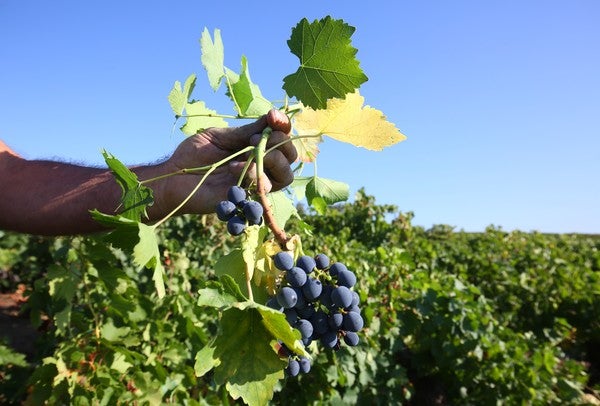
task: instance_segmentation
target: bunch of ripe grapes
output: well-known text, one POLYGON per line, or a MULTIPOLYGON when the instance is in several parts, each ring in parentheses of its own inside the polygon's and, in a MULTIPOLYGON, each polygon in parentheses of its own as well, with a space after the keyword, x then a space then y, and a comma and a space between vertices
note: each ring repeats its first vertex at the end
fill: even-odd
MULTIPOLYGON (((352 289, 356 282, 356 275, 340 262, 331 263, 329 258, 323 253, 314 256, 300 255, 295 262, 291 252, 281 251, 273 256, 275 267, 283 273, 277 294, 268 300, 267 306, 283 312, 290 325, 300 331, 303 344, 307 347, 315 340, 328 349, 338 350, 343 343, 349 346, 356 346, 359 342, 358 332, 363 328, 364 323, 359 306, 359 295, 352 289)), ((234 186, 228 190, 227 200, 219 203, 216 208, 216 214, 221 221, 226 221, 228 232, 235 236, 241 234, 248 224, 262 224, 263 207, 259 202, 248 200, 246 192, 242 187, 234 186)), ((287 375, 292 376, 308 372, 311 366, 309 358, 299 357, 282 344, 279 350, 280 356, 288 358, 287 375)))
MULTIPOLYGON (((300 331, 304 345, 308 347, 313 341, 317 341, 327 349, 338 350, 343 343, 350 346, 356 346, 359 341, 358 333, 364 325, 359 306, 359 295, 351 289, 356 283, 356 275, 340 262, 331 263, 326 254, 319 254, 314 257, 302 255, 295 262, 290 252, 281 251, 273 257, 275 266, 284 273, 283 281, 276 295, 266 305, 283 311, 290 325, 300 331)), ((288 375, 295 376, 301 371, 305 372, 306 367, 302 367, 303 359, 290 355, 287 370, 288 375)))
POLYGON ((235 236, 239 235, 243 232, 247 225, 259 225, 262 223, 263 209, 262 205, 256 201, 248 200, 246 191, 242 188, 238 186, 232 186, 228 191, 227 196, 228 200, 220 201, 215 209, 218 219, 227 223, 227 229, 230 234, 235 236))

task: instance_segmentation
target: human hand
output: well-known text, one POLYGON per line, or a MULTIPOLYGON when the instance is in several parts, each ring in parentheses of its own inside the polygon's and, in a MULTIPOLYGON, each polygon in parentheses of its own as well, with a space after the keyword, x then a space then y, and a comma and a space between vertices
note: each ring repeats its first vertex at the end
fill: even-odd
MULTIPOLYGON (((289 134, 290 124, 286 115, 277 110, 271 110, 268 114, 251 123, 240 127, 220 128, 210 128, 183 141, 168 160, 162 164, 166 173, 179 171, 185 168, 195 168, 213 164, 250 145, 257 145, 265 128, 269 126, 273 131, 268 141, 267 148, 290 138, 289 134)), ((221 166, 211 173, 194 196, 182 209, 179 213, 212 213, 217 203, 226 198, 227 190, 238 182, 249 154, 244 154, 221 166)), ((264 169, 267 176, 264 180, 264 186, 267 191, 276 191, 290 184, 294 178, 289 165, 297 159, 297 152, 292 143, 288 142, 267 154, 264 159, 264 169)), ((155 205, 166 214, 184 200, 201 179, 202 173, 187 173, 166 178, 155 191, 155 205)), ((246 184, 256 180, 256 172, 255 163, 252 163, 245 180, 246 184)))

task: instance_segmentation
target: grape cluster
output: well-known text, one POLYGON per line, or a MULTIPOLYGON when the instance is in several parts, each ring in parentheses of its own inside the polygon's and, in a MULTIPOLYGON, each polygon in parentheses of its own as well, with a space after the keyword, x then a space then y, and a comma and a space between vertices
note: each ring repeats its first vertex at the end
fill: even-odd
POLYGON ((243 232, 247 225, 259 225, 262 223, 263 207, 259 202, 246 199, 248 198, 245 190, 238 186, 232 186, 228 191, 227 196, 227 200, 222 201, 217 204, 215 211, 220 221, 227 222, 227 229, 230 234, 235 236, 239 235, 243 232))
MULTIPOLYGON (((350 346, 356 346, 359 341, 358 333, 364 325, 359 306, 359 295, 351 289, 356 283, 356 275, 341 262, 330 263, 329 259, 324 253, 313 257, 305 255, 299 257, 295 264, 291 253, 283 251, 276 254, 273 258, 276 268, 284 272, 281 285, 276 295, 267 302, 267 306, 283 311, 289 324, 300 331, 304 345, 308 346, 311 342, 318 340, 322 346, 329 349, 338 350, 343 342, 350 346)), ((300 371, 307 372, 310 368, 310 360, 289 355, 286 371, 289 376, 296 376, 300 371), (302 365, 308 363, 308 367, 302 365)))

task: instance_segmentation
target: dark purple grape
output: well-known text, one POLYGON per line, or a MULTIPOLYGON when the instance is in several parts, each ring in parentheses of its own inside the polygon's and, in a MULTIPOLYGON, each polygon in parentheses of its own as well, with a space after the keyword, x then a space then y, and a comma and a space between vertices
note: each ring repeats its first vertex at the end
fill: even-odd
POLYGON ((283 287, 277 294, 277 300, 280 305, 286 309, 291 308, 295 306, 298 300, 297 294, 295 290, 289 287, 283 287))
POLYGON ((322 311, 317 311, 310 319, 314 329, 314 332, 320 335, 325 333, 329 330, 328 317, 326 313, 322 311))
POLYGON ((333 277, 337 276, 340 271, 345 271, 348 269, 347 268, 343 263, 337 262, 331 265, 328 271, 333 277))
POLYGON ((359 313, 353 312, 349 312, 344 315, 343 320, 343 329, 350 332, 357 332, 361 330, 364 326, 364 322, 362 317, 359 313))
POLYGON ((344 336, 344 341, 347 345, 352 346, 356 346, 359 342, 359 337, 357 333, 351 331, 347 331, 344 336))
POLYGON ((307 275, 301 268, 297 267, 293 267, 293 268, 286 272, 286 281, 293 287, 302 287, 306 283, 307 279, 307 275))
POLYGON ((307 339, 311 337, 314 329, 312 323, 307 320, 303 319, 299 319, 294 325, 295 328, 299 330, 303 339, 307 339))
POLYGON ((336 331, 329 330, 321 336, 321 343, 327 348, 331 349, 335 348, 338 343, 338 339, 336 331))
POLYGON ((256 201, 248 201, 243 207, 243 212, 248 222, 252 225, 257 225, 261 223, 263 212, 263 208, 261 204, 256 201))
POLYGON ((328 318, 328 324, 331 330, 338 330, 341 328, 343 321, 343 314, 338 312, 334 312, 336 313, 331 313, 328 318))
POLYGON ((296 307, 297 314, 302 318, 306 319, 310 319, 314 314, 315 310, 314 306, 310 303, 304 305, 304 307, 300 308, 296 307))
POLYGON ((322 283, 317 279, 309 278, 306 282, 302 287, 302 291, 305 297, 309 301, 314 301, 321 295, 322 291, 322 283))
POLYGON ((316 262, 315 262, 314 258, 311 257, 306 255, 302 255, 304 256, 299 257, 297 261, 296 266, 300 267, 302 269, 308 274, 312 272, 316 266, 316 262))
POLYGON ((311 364, 309 359, 305 357, 300 357, 299 362, 300 367, 300 371, 303 373, 307 373, 309 372, 311 368, 311 364))
POLYGON ((285 371, 288 376, 294 377, 298 375, 300 371, 300 365, 298 361, 292 358, 290 358, 288 362, 288 366, 287 366, 285 371))
POLYGON ((337 276, 338 284, 338 285, 345 286, 349 288, 353 287, 356 283, 356 277, 354 273, 351 271, 348 270, 344 271, 340 271, 337 276))
POLYGON ((319 254, 313 259, 315 259, 316 267, 319 269, 324 269, 328 267, 330 262, 329 258, 324 254, 319 254))
POLYGON ((331 299, 334 305, 339 307, 346 308, 350 306, 352 302, 352 293, 350 289, 344 286, 341 286, 334 288, 331 294, 331 299))
POLYGON ((298 317, 297 311, 295 309, 291 308, 284 310, 284 313, 289 324, 292 325, 297 321, 298 317))
POLYGON ((227 195, 227 199, 235 205, 241 204, 240 203, 245 200, 246 196, 246 191, 242 188, 238 186, 233 186, 228 190, 227 195))
POLYGON ((286 251, 281 251, 276 254, 273 258, 276 267, 280 270, 285 271, 289 271, 294 265, 293 257, 291 253, 286 251))
POLYGON ((361 311, 358 305, 352 305, 349 307, 345 309, 349 312, 355 312, 360 314, 361 312, 361 311))
POLYGON ((243 232, 246 227, 246 221, 237 215, 230 218, 227 223, 227 229, 230 234, 235 236, 239 235, 243 232))
POLYGON ((220 221, 226 221, 235 215, 236 207, 234 204, 229 201, 222 201, 217 204, 215 211, 217 216, 220 221))

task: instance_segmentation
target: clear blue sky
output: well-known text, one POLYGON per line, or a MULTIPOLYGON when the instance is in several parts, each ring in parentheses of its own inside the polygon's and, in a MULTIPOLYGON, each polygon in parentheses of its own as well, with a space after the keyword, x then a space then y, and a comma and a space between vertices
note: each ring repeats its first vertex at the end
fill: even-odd
POLYGON ((490 224, 527 231, 600 233, 600 2, 595 0, 479 1, 303 1, 296 4, 268 1, 243 2, 159 1, 1 1, 0 6, 0 138, 27 158, 53 158, 96 165, 104 164, 99 151, 104 148, 129 164, 151 162, 170 153, 183 138, 179 132, 171 133, 173 118, 166 97, 175 80, 183 80, 192 72, 200 74, 195 97, 226 113, 231 107, 222 94, 212 95, 201 66, 198 40, 203 27, 222 29, 227 66, 237 70, 242 53, 247 56, 252 77, 269 99, 282 99, 282 78, 297 69, 297 59, 286 48, 291 29, 303 16, 313 20, 329 14, 357 27, 353 38, 362 67, 370 80, 360 89, 369 104, 381 110, 409 137, 407 141, 377 153, 329 140, 322 144, 318 175, 350 183, 352 193, 362 186, 381 203, 391 203, 415 214, 415 223, 426 227, 443 222, 469 231, 482 230, 490 224))

